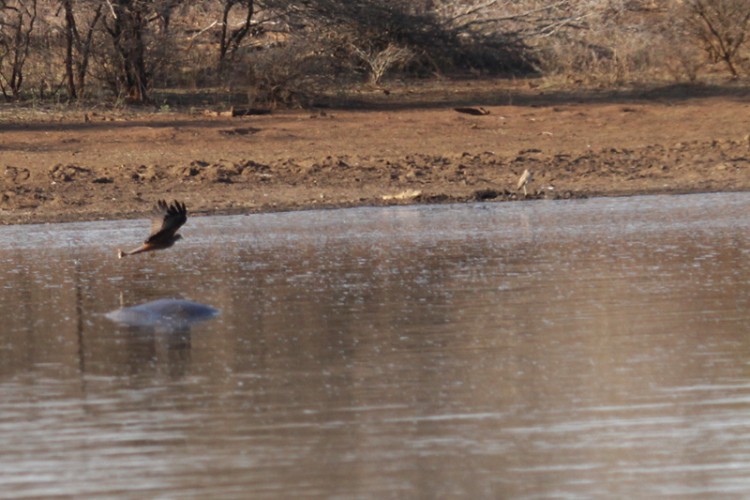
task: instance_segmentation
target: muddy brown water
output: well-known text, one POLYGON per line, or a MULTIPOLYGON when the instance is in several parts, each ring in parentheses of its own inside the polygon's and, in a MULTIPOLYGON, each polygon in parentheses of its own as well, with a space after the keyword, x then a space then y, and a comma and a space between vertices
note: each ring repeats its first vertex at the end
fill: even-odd
POLYGON ((728 194, 342 210, 191 219, 183 231, 186 237, 168 252, 118 261, 115 248, 139 242, 148 226, 146 220, 0 227, 0 498, 107 497, 136 498, 502 498, 744 496, 750 493, 750 240, 750 194, 728 194), (218 317, 177 329, 120 326, 104 315, 117 308, 166 298, 190 299, 220 309, 218 317))

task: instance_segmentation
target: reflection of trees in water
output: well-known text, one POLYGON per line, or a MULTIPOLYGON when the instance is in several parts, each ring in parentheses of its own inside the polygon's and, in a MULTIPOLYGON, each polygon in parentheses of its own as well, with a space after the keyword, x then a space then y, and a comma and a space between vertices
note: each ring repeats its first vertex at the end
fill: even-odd
POLYGON ((83 358, 78 353, 81 344, 80 333, 85 326, 81 310, 85 305, 85 278, 81 278, 86 265, 69 256, 70 252, 40 248, 32 250, 26 249, 0 251, 0 283, 4 284, 0 301, 0 315, 3 325, 1 331, 3 344, 10 348, 0 349, 0 377, 8 376, 28 370, 39 364, 60 366, 62 370, 71 369, 78 371, 83 358))
MULTIPOLYGON (((121 368, 129 363, 118 339, 121 334, 123 342, 141 346, 137 349, 147 355, 148 336, 143 338, 143 330, 129 340, 124 332, 116 333, 117 328, 103 317, 102 313, 117 307, 120 302, 119 296, 123 288, 129 301, 139 294, 149 297, 160 296, 171 291, 190 289, 190 285, 154 275, 153 267, 159 267, 157 261, 145 261, 148 266, 138 265, 132 282, 116 276, 124 270, 111 267, 109 251, 103 257, 99 251, 73 248, 53 249, 38 248, 33 250, 11 250, 0 252, 0 258, 10 265, 0 268, 0 277, 6 286, 0 299, 0 312, 3 318, 2 338, 8 349, 0 349, 0 378, 9 377, 41 365, 66 373, 70 370, 83 377, 80 383, 85 385, 85 375, 122 375, 121 368)), ((165 355, 164 360, 173 363, 168 370, 175 374, 186 370, 190 347, 190 332, 186 330, 158 340, 165 355)), ((137 359, 133 357, 130 364, 134 371, 137 359)), ((156 341, 152 331, 151 342, 156 341)))
POLYGON ((161 374, 164 369, 170 378, 179 379, 185 376, 189 371, 191 359, 191 331, 188 327, 167 331, 157 331, 157 329, 144 327, 128 327, 123 330, 125 349, 127 354, 126 363, 128 376, 134 379, 141 379, 147 385, 151 385, 153 381, 153 376, 161 374))
POLYGON ((191 342, 191 329, 198 323, 215 318, 219 311, 210 306, 195 302, 181 299, 164 298, 127 307, 123 307, 105 314, 108 319, 124 328, 129 356, 128 365, 131 369, 130 375, 166 364, 170 376, 181 376, 185 374, 190 360, 191 342))

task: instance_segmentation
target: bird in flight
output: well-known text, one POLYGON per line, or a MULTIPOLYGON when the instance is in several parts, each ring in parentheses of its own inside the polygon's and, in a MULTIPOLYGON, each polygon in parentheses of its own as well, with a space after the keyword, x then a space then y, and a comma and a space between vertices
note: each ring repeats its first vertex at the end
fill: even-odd
POLYGON ((177 231, 187 221, 187 210, 185 204, 175 201, 170 205, 164 200, 159 200, 154 208, 154 216, 152 220, 151 232, 149 236, 141 246, 129 251, 118 250, 118 258, 139 253, 169 248, 178 240, 182 237, 177 231))

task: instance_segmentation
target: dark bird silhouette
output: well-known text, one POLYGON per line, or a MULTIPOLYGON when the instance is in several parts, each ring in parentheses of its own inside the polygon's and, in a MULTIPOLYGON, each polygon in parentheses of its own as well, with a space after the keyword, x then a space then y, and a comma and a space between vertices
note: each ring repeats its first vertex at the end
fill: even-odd
POLYGON ((187 221, 187 210, 185 204, 175 201, 169 206, 165 200, 159 200, 154 208, 154 216, 152 220, 151 232, 149 236, 141 246, 132 250, 125 252, 118 250, 118 257, 121 258, 124 256, 169 248, 182 237, 177 231, 187 221))

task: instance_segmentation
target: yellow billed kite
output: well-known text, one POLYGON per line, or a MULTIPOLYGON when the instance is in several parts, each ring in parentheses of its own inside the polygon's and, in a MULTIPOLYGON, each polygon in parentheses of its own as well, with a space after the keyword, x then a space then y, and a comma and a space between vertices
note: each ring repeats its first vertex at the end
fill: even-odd
POLYGON ((151 232, 149 236, 141 246, 132 250, 125 252, 118 250, 118 258, 139 253, 169 248, 182 237, 177 231, 187 221, 187 210, 185 204, 175 201, 169 206, 165 200, 159 200, 154 208, 154 216, 152 220, 151 232))

